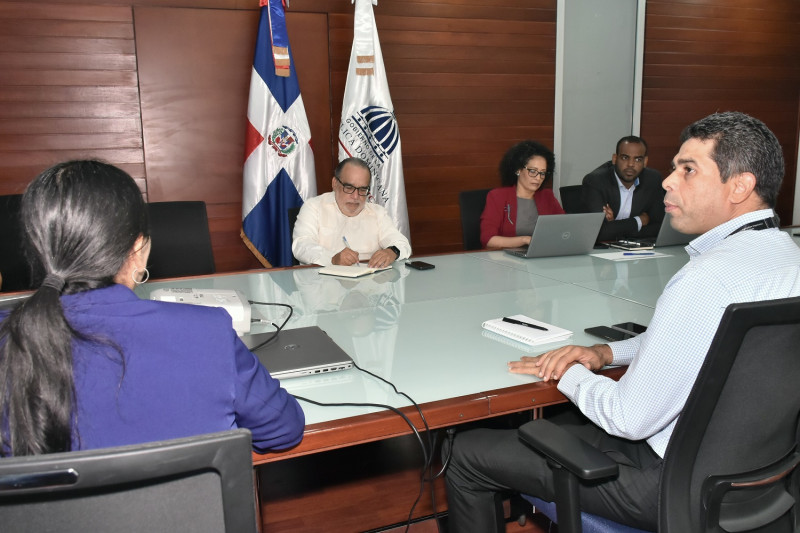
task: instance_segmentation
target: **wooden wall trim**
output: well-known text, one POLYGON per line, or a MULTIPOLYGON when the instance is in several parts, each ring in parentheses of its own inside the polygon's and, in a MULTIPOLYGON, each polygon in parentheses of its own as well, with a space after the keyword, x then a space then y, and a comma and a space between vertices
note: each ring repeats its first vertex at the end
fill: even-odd
MULTIPOLYGON (((139 72, 137 46, 135 10, 177 8, 224 19, 233 11, 256 21, 257 0, 61 0, 44 3, 0 0, 0 194, 19 193, 41 169, 66 158, 101 157, 133 174, 144 193, 158 199, 205 199, 209 205, 216 264, 221 271, 259 267, 239 239, 241 168, 233 155, 244 134, 229 125, 208 131, 180 149, 194 161, 175 176, 159 165, 170 155, 159 151, 168 138, 148 139, 141 116, 156 122, 175 115, 174 100, 152 98, 160 89, 139 72), (209 162, 205 158, 223 145, 228 155, 209 162)), ((381 0, 375 11, 392 98, 403 141, 403 159, 413 248, 416 255, 462 249, 457 192, 498 185, 496 166, 503 152, 514 142, 527 138, 553 143, 556 0, 506 0, 490 3, 474 0, 381 0)), ((791 220, 797 150, 800 74, 800 4, 794 0, 648 0, 646 17, 641 132, 650 144, 650 164, 667 173, 681 128, 714 110, 737 109, 760 117, 775 131, 784 146, 788 175, 777 208, 784 223, 791 220)), ((310 53, 301 25, 288 25, 307 113, 311 122, 320 193, 328 189, 337 154, 335 142, 352 36, 352 6, 349 0, 291 0, 289 16, 314 15, 323 17, 325 27, 313 30, 327 43, 325 53, 310 53)), ((252 49, 225 60, 231 69, 221 68, 219 57, 188 46, 179 52, 201 72, 220 72, 214 91, 241 85, 223 72, 246 72, 252 60, 252 49)), ((229 47, 255 39, 255 22, 246 27, 226 26, 226 30, 209 36, 209 42, 229 47)), ((243 109, 248 95, 238 87, 229 91, 228 109, 243 109)), ((175 84, 191 85, 185 70, 160 73, 175 84)), ((214 76, 207 75, 203 84, 214 83, 214 76)))

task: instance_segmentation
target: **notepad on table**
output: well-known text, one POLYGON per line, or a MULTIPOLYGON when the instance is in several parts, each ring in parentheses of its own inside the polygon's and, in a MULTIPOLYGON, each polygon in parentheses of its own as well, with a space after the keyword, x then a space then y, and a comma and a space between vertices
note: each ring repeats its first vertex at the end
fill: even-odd
POLYGON ((535 345, 561 341, 573 336, 573 332, 556 326, 533 319, 524 315, 512 315, 507 318, 537 326, 545 329, 537 329, 527 326, 514 324, 503 321, 503 317, 483 322, 482 327, 487 330, 529 345, 535 345))
POLYGON ((347 266, 339 265, 332 265, 324 267, 319 270, 320 274, 344 277, 354 278, 366 275, 385 270, 391 269, 392 266, 381 267, 377 268, 359 264, 347 266))

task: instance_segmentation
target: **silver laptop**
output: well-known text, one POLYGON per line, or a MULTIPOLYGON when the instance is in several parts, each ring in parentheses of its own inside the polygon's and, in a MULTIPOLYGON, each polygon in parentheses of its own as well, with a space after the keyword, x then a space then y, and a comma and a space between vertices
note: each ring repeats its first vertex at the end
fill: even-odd
POLYGON ((530 258, 587 254, 592 251, 605 216, 601 211, 594 213, 589 213, 554 215, 541 215, 537 218, 529 246, 525 247, 505 249, 506 252, 517 257, 530 258))
POLYGON ((658 235, 654 243, 655 247, 670 246, 686 244, 698 236, 697 234, 685 234, 678 231, 673 228, 670 222, 671 217, 670 213, 666 213, 661 225, 658 235))
MULTIPOLYGON (((353 364, 352 358, 339 347, 323 330, 316 326, 281 331, 275 339, 253 351, 259 360, 276 379, 285 379, 297 377, 324 374, 352 368, 353 364)), ((251 350, 272 336, 274 332, 241 336, 242 340, 251 350)))
POLYGON ((610 247, 634 250, 656 247, 660 247, 680 245, 686 244, 698 236, 697 234, 685 234, 678 231, 673 228, 670 222, 671 216, 667 213, 663 220, 656 238, 627 239, 608 243, 610 247))

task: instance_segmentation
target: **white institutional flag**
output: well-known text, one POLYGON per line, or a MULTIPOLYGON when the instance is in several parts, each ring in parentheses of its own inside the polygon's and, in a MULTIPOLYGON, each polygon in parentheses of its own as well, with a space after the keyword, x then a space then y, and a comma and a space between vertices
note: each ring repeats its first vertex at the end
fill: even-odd
POLYGON ((362 159, 369 165, 372 173, 371 195, 375 202, 385 207, 400 231, 410 240, 410 235, 403 173, 400 136, 389 91, 372 5, 377 5, 377 0, 351 0, 355 2, 354 36, 344 95, 339 135, 339 161, 352 156, 362 159))

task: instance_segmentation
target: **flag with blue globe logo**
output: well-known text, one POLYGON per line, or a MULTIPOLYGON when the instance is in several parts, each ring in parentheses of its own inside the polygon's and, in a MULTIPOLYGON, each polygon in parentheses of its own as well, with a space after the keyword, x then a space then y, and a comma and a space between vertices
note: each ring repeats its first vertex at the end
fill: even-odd
POLYGON ((355 0, 354 36, 346 82, 339 133, 339 161, 352 156, 361 158, 369 165, 372 174, 371 199, 384 206, 400 231, 409 239, 410 235, 402 162, 400 137, 388 86, 372 5, 377 4, 377 0, 355 0))
POLYGON ((289 44, 283 4, 281 0, 260 0, 261 10, 250 88, 245 154, 241 236, 248 247, 265 266, 290 266, 293 262, 288 212, 290 208, 300 207, 305 199, 316 196, 316 180, 311 141, 311 134, 301 95, 289 44))

